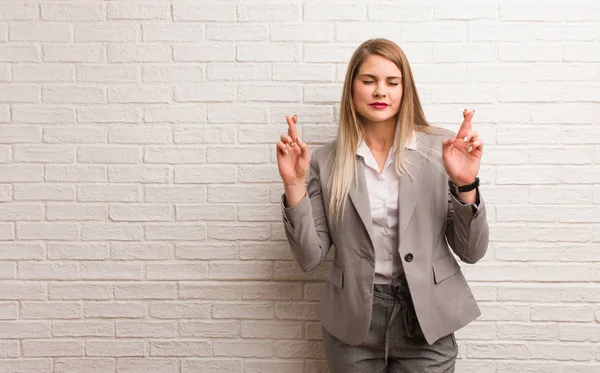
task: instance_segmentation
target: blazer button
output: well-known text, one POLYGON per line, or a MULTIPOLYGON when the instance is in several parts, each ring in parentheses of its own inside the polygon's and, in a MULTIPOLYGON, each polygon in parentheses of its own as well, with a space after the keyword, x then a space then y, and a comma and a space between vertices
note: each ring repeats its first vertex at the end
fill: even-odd
POLYGON ((411 253, 409 253, 405 255, 405 261, 408 262, 412 262, 413 258, 413 254, 411 253))

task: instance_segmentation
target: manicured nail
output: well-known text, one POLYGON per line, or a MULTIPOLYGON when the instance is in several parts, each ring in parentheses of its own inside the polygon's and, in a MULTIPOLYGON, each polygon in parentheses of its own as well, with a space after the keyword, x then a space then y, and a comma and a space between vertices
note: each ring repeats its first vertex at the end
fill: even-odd
POLYGON ((465 136, 463 140, 465 142, 467 142, 469 140, 469 136, 465 136))
POLYGON ((472 147, 471 145, 468 149, 468 152, 471 152, 473 148, 472 147))
POLYGON ((299 143, 301 142, 301 139, 299 138, 297 138, 296 142, 299 143))
POLYGON ((295 146, 294 142, 291 142, 290 145, 290 147, 294 147, 295 146))

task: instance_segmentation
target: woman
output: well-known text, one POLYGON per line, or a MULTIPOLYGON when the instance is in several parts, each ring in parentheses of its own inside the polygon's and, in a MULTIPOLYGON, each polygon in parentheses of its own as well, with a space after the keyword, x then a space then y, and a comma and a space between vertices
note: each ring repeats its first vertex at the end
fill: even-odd
POLYGON ((360 45, 350 60, 343 89, 337 138, 309 155, 308 146, 298 138, 297 117, 287 117, 288 131, 277 144, 278 168, 284 184, 282 207, 285 231, 296 261, 304 271, 313 270, 322 263, 332 244, 336 248, 324 288, 321 309, 325 352, 331 373, 374 372, 453 372, 458 349, 453 333, 481 315, 479 309, 452 252, 465 262, 473 264, 484 256, 489 241, 485 207, 478 190, 478 173, 484 144, 470 126, 474 111, 463 111, 464 120, 456 136, 444 130, 430 126, 425 118, 405 53, 394 43, 384 39, 372 39, 360 45), (305 183, 309 166, 310 170, 307 187, 305 183))

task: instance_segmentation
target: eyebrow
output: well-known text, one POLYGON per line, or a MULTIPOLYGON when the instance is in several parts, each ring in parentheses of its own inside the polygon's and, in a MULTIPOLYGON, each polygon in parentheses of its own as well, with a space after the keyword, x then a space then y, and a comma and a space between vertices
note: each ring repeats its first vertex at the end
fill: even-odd
MULTIPOLYGON (((360 77, 365 76, 370 77, 374 79, 378 79, 377 78, 375 75, 369 74, 363 74, 359 75, 360 77)), ((385 79, 401 79, 401 77, 399 76, 390 76, 385 79)))

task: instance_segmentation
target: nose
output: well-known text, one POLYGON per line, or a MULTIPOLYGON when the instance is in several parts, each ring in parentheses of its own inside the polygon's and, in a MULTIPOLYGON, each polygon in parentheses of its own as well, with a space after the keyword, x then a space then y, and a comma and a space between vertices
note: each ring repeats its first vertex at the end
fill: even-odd
POLYGON ((379 84, 377 84, 375 89, 374 92, 374 97, 385 97, 385 95, 384 88, 379 84))

